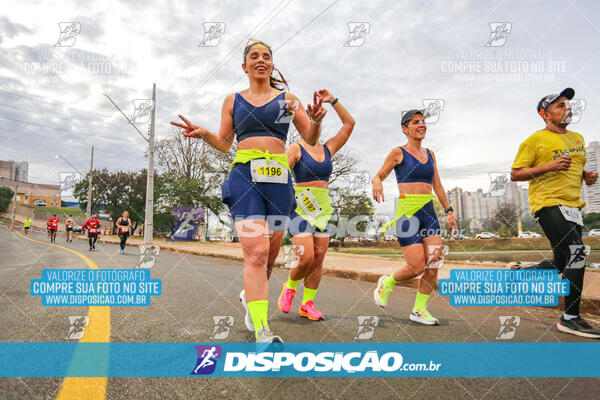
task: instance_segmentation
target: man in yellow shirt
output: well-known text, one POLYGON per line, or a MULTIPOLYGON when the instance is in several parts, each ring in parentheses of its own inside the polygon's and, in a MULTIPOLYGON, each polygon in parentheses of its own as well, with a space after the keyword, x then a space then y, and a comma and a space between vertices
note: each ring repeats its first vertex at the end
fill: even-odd
POLYGON ((522 143, 512 167, 511 181, 529 181, 529 200, 530 208, 551 243, 554 257, 552 261, 546 260, 529 268, 540 269, 556 268, 570 283, 570 292, 565 298, 565 308, 557 327, 559 331, 589 338, 600 338, 600 331, 589 325, 579 314, 579 306, 582 291, 586 260, 582 236, 582 220, 581 209, 585 204, 580 197, 582 180, 589 186, 597 180, 598 172, 584 171, 586 156, 583 136, 578 133, 567 130, 572 114, 569 102, 574 96, 574 89, 567 88, 559 94, 548 95, 541 99, 537 108, 539 114, 546 123, 545 129, 535 132, 522 143))
POLYGON ((31 225, 31 221, 27 216, 26 218, 23 222, 24 226, 24 233, 27 234, 28 234, 31 225))

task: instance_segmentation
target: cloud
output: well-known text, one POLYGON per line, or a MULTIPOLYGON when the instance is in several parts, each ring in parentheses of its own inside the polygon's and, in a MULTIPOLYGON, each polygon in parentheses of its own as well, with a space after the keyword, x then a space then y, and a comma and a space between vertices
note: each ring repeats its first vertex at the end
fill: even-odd
MULTIPOLYGON (((214 132, 219 128, 221 103, 227 94, 247 88, 248 82, 240 67, 243 46, 249 36, 266 41, 276 49, 273 60, 290 83, 290 89, 306 106, 316 88, 327 88, 335 94, 358 122, 346 147, 361 157, 360 168, 374 175, 391 149, 406 142, 399 123, 402 110, 422 105, 422 99, 444 99, 445 105, 438 122, 430 125, 423 145, 435 151, 445 188, 463 185, 470 189, 489 186, 489 173, 509 168, 520 142, 542 126, 533 108, 541 96, 573 85, 579 98, 587 99, 587 111, 573 129, 583 134, 588 142, 595 139, 600 117, 593 109, 599 100, 600 82, 597 77, 600 34, 591 24, 588 16, 598 14, 598 4, 567 4, 541 9, 525 2, 489 3, 473 1, 445 3, 413 1, 338 2, 323 12, 332 2, 244 2, 222 1, 201 10, 194 1, 179 1, 167 6, 162 3, 111 2, 86 5, 67 1, 60 10, 45 0, 34 4, 11 2, 11 17, 0 17, 0 104, 0 159, 28 160, 33 181, 58 182, 57 174, 65 169, 53 156, 60 153, 83 170, 88 167, 90 146, 95 146, 97 167, 138 170, 147 166, 143 155, 147 145, 101 93, 108 93, 128 116, 132 114, 132 100, 150 98, 153 81, 157 83, 157 138, 168 132, 168 122, 181 113, 214 132), (503 72, 490 73, 495 82, 461 81, 465 74, 447 69, 464 61, 482 63, 488 57, 497 57, 503 62, 515 59, 532 67, 533 55, 520 56, 518 50, 545 51, 543 80, 498 81, 503 72), (58 35, 58 22, 80 21, 81 33, 73 48, 54 48, 58 35), (512 29, 504 48, 485 48, 491 21, 511 21, 512 29), (203 22, 224 22, 227 28, 217 47, 198 47, 204 35, 203 22), (349 37, 348 22, 368 22, 370 29, 362 47, 342 47, 349 37), (570 35, 556 35, 552 26, 559 27, 570 35)), ((336 132, 342 124, 330 107, 323 128, 328 132, 336 132)), ((390 196, 397 191, 392 176, 385 183, 390 196)), ((483 74, 467 72, 467 77, 481 78, 483 74)), ((523 70, 517 69, 517 76, 525 76, 523 70)))
POLYGON ((0 16, 0 43, 2 43, 4 38, 12 39, 21 33, 30 33, 31 31, 28 27, 19 23, 14 23, 10 21, 8 17, 4 16, 0 16))

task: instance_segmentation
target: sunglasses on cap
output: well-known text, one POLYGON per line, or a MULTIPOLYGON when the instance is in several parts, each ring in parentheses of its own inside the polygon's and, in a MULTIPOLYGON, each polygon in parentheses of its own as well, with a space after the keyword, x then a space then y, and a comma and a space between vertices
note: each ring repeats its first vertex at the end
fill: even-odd
POLYGON ((249 45, 260 44, 264 45, 269 48, 270 48, 270 45, 262 41, 251 38, 249 38, 246 44, 246 47, 251 46, 249 45))

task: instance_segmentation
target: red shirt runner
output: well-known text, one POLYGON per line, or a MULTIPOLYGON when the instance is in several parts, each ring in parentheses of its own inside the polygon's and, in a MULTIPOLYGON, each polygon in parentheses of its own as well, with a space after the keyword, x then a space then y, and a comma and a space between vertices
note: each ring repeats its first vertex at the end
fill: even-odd
POLYGON ((50 218, 47 223, 47 226, 52 230, 57 230, 59 222, 59 219, 57 218, 50 218))
POLYGON ((100 223, 98 219, 88 219, 82 227, 82 229, 88 227, 88 233, 94 234, 98 233, 98 228, 100 227, 100 223))

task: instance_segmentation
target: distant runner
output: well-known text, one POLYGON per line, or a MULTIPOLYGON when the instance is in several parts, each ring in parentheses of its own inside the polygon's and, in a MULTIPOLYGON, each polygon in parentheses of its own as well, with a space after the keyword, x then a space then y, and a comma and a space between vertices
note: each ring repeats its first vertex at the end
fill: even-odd
POLYGON ((66 221, 65 220, 66 232, 66 241, 68 242, 72 242, 72 238, 74 222, 72 215, 69 215, 66 221))
POLYGON ((24 233, 27 234, 28 234, 32 221, 27 217, 23 222, 24 226, 24 233))
POLYGON ((49 233, 50 241, 52 243, 54 243, 56 238, 57 229, 58 229, 59 220, 56 216, 56 214, 53 214, 53 217, 48 220, 47 225, 49 233))
POLYGON ((95 244, 98 238, 99 234, 100 224, 99 220, 95 218, 95 213, 92 212, 90 215, 90 219, 88 219, 82 227, 84 230, 87 226, 88 232, 88 236, 90 251, 95 250, 95 244))
POLYGON ((124 250, 126 245, 127 239, 129 235, 132 230, 132 226, 131 221, 128 216, 129 216, 128 211, 123 211, 122 215, 116 222, 118 230, 118 235, 120 238, 120 248, 119 253, 124 255, 124 250))

